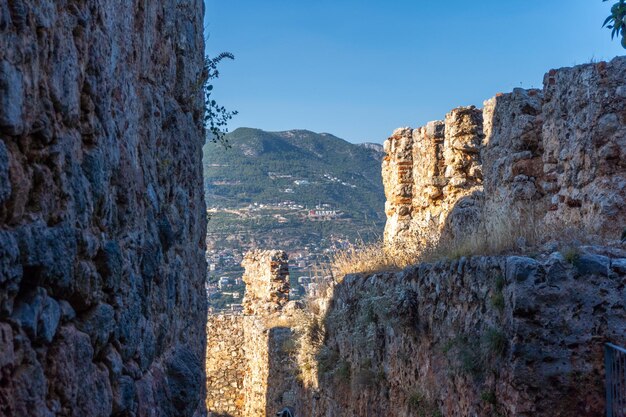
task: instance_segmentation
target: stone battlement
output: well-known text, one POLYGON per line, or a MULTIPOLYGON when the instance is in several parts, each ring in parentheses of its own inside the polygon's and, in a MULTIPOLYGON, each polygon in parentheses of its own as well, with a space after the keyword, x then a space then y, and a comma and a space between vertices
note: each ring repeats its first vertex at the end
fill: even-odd
POLYGON ((500 94, 485 102, 482 110, 473 107, 460 107, 447 114, 444 121, 431 122, 421 128, 398 128, 384 144, 386 155, 382 166, 385 189, 387 222, 385 230, 385 244, 393 246, 407 239, 436 243, 445 234, 454 239, 488 217, 499 214, 508 218, 518 217, 522 209, 532 207, 537 225, 561 227, 565 225, 615 239, 617 235, 614 225, 626 225, 626 212, 622 209, 626 204, 626 72, 626 57, 619 57, 608 63, 591 64, 551 71, 545 77, 543 90, 516 89, 510 94, 500 94))

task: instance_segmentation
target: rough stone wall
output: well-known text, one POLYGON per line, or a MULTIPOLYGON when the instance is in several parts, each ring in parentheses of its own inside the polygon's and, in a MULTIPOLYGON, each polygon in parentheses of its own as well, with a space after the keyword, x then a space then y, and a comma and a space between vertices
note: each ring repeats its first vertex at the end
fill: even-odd
POLYGON ((522 225, 533 222, 536 229, 562 230, 566 227, 614 239, 619 237, 613 225, 626 223, 626 166, 625 162, 626 136, 626 57, 619 57, 608 63, 590 64, 550 71, 545 78, 543 91, 517 89, 511 94, 500 94, 486 102, 482 111, 472 108, 458 108, 447 114, 445 122, 434 122, 417 129, 404 128, 396 130, 385 143, 386 158, 383 164, 383 179, 387 197, 385 239, 387 246, 403 245, 407 241, 420 244, 436 243, 442 236, 457 238, 465 234, 479 223, 496 228, 498 219, 505 221, 515 219, 522 225))
POLYGON ((257 417, 272 415, 284 407, 294 404, 293 387, 296 374, 296 365, 292 358, 295 348, 293 344, 293 332, 290 327, 290 313, 292 305, 288 303, 289 287, 288 255, 282 251, 252 251, 247 253, 242 264, 245 268, 243 280, 246 284, 243 315, 233 316, 210 316, 207 332, 210 336, 206 359, 207 365, 207 404, 209 412, 218 415, 257 417))
POLYGON ((201 148, 204 141, 202 92, 196 86, 203 67, 203 1, 104 1, 0 0, 0 414, 10 416, 190 416, 203 414, 203 366, 206 314, 203 285, 205 272, 204 253, 205 210, 202 181, 201 148))
POLYGON ((298 396, 304 399, 295 414, 317 416, 442 416, 571 417, 600 416, 604 411, 603 342, 620 342, 626 337, 626 291, 623 284, 626 277, 626 260, 594 254, 583 249, 579 257, 569 263, 557 252, 534 259, 525 257, 476 257, 416 266, 401 272, 348 277, 335 287, 331 308, 325 316, 325 341, 317 356, 319 363, 319 389, 314 391, 303 390, 298 396))
POLYGON ((401 238, 409 232, 410 228, 413 193, 413 173, 412 130, 407 128, 399 128, 393 134, 384 144, 386 155, 382 163, 382 175, 386 198, 385 209, 388 220, 385 229, 385 240, 391 239, 391 236, 401 238))
POLYGON ((247 369, 244 379, 244 395, 245 399, 243 413, 246 417, 264 417, 275 413, 281 399, 271 395, 270 391, 283 383, 283 372, 280 361, 275 360, 276 350, 282 348, 284 338, 289 329, 281 325, 282 310, 288 301, 289 285, 288 256, 285 251, 251 251, 246 254, 242 263, 245 269, 243 279, 246 284, 246 291, 243 302, 244 314, 244 349, 247 361, 247 369))
POLYGON ((620 232, 626 222, 626 126, 626 56, 607 62, 550 71, 544 78, 544 95, 542 132, 544 152, 543 157, 545 179, 551 190, 549 194, 550 203, 547 221, 553 224, 563 220, 571 224, 587 226, 591 232, 620 232))
POLYGON ((247 365, 247 361, 244 349, 244 321, 242 315, 210 315, 207 322, 207 342, 206 357, 207 395, 206 404, 209 411, 218 415, 229 415, 233 417, 243 416, 242 412, 244 402, 243 381, 247 365))
MULTIPOLYGON (((543 179, 543 162, 542 157, 544 150, 541 136, 543 95, 539 90, 515 89, 511 94, 500 94, 486 102, 483 112, 485 139, 482 150, 484 178, 484 192, 491 213, 502 207, 506 213, 516 213, 521 205, 540 205, 548 190, 543 179)), ((545 205, 539 209, 545 214, 545 205)))
POLYGON ((242 265, 245 269, 243 280, 246 285, 245 295, 243 301, 243 309, 245 315, 264 315, 281 309, 288 301, 290 286, 289 280, 288 259, 286 252, 277 250, 273 251, 254 250, 245 254, 242 265))
MULTIPOLYGON (((464 198, 464 206, 469 208, 474 206, 474 196, 482 187, 482 167, 480 157, 480 149, 483 137, 482 112, 474 107, 461 107, 447 114, 444 122, 432 122, 423 127, 415 129, 405 128, 397 129, 385 143, 386 158, 383 163, 383 179, 387 196, 386 209, 388 220, 385 230, 385 239, 387 243, 399 244, 413 240, 436 242, 443 231, 448 216, 458 201, 464 198)), ((467 210, 465 216, 472 215, 471 210, 467 210)), ((452 225, 457 228, 463 225, 452 225)))

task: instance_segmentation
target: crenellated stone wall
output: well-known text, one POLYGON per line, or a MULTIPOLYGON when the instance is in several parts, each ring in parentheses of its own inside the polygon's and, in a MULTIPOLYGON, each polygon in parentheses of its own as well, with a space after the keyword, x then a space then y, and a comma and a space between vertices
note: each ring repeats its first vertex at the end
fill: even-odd
POLYGON ((202 179, 201 149, 204 141, 202 89, 198 88, 204 65, 203 4, 201 0, 108 1, 0 0, 0 415, 16 417, 85 416, 204 416, 203 357, 205 346, 206 301, 204 296, 205 264, 204 256, 206 215, 202 179))
POLYGON ((626 254, 620 241, 626 222, 626 56, 610 62, 549 71, 542 90, 517 89, 486 101, 482 110, 467 106, 453 110, 444 119, 416 129, 398 128, 385 143, 386 156, 382 164, 386 201, 385 247, 400 250, 447 248, 446 243, 485 237, 491 242, 516 237, 522 250, 527 231, 548 236, 524 256, 490 256, 445 252, 439 261, 411 266, 402 271, 345 276, 334 287, 317 315, 315 331, 299 335, 314 346, 301 345, 300 367, 314 370, 298 388, 296 415, 325 416, 423 416, 592 417, 604 413, 604 342, 623 344, 626 339, 625 310, 626 254), (577 243, 570 247, 570 234, 586 235, 593 244, 577 243))
POLYGON ((243 304, 244 315, 250 315, 261 316, 281 310, 288 301, 290 286, 289 280, 288 257, 286 252, 277 250, 271 251, 254 250, 246 253, 242 262, 245 271, 243 277, 246 288, 243 304))
POLYGON ((560 230, 566 227, 614 240, 620 238, 614 224, 626 225, 626 162, 626 57, 618 57, 612 61, 550 71, 545 77, 543 90, 516 90, 509 94, 499 94, 486 102, 482 110, 471 107, 455 109, 446 116, 445 121, 432 122, 418 129, 403 128, 396 130, 385 143, 386 158, 383 163, 383 179, 387 198, 385 240, 387 246, 403 245, 408 241, 420 244, 436 244, 441 237, 458 239, 482 222, 489 228, 498 220, 514 220, 524 224, 532 222, 535 229, 560 230))

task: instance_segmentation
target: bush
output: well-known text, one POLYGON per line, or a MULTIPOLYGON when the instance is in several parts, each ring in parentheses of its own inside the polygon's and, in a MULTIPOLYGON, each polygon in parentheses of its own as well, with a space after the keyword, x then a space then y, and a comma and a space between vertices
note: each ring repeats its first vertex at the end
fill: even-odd
POLYGON ((355 382, 357 386, 364 387, 372 387, 377 385, 379 381, 378 379, 379 375, 375 372, 370 369, 362 369, 358 371, 355 377, 355 382))
POLYGON ((563 258, 564 256, 565 261, 573 265, 578 261, 580 257, 580 253, 577 248, 571 247, 567 247, 569 248, 565 248, 562 252, 563 258))
POLYGON ((491 302, 492 306, 500 311, 503 311, 505 306, 505 301, 504 296, 501 292, 497 292, 491 296, 491 302))
POLYGON ((496 290, 500 292, 503 291, 504 288, 506 284, 506 280, 505 279, 502 275, 498 275, 495 280, 495 286, 496 290))
POLYGON ((483 391, 481 394, 481 400, 486 403, 494 405, 496 404, 496 395, 494 391, 483 391))
POLYGON ((345 361, 341 361, 335 370, 334 374, 339 382, 345 383, 347 384, 350 382, 351 378, 351 368, 350 363, 349 363, 345 361))
POLYGON ((318 358, 318 369, 320 374, 328 373, 334 368, 339 358, 339 354, 335 351, 327 348, 323 348, 318 355, 317 360, 318 358))
POLYGON ((409 395, 408 400, 408 404, 410 409, 416 412, 418 417, 441 417, 442 413, 437 406, 434 401, 429 400, 421 391, 415 390, 409 395))
POLYGON ((226 148, 228 145, 225 136, 228 131, 227 126, 229 120, 239 112, 235 111, 228 111, 224 106, 220 106, 212 97, 213 87, 212 80, 219 78, 218 64, 224 59, 229 59, 234 60, 234 54, 227 52, 222 52, 214 58, 206 57, 202 74, 199 83, 201 86, 204 94, 205 112, 204 120, 205 126, 211 134, 211 141, 223 144, 226 148))
POLYGON ((486 346, 489 352, 495 355, 499 356, 503 356, 506 351, 508 347, 508 341, 507 337, 505 333, 498 329, 492 328, 486 332, 484 337, 486 346))

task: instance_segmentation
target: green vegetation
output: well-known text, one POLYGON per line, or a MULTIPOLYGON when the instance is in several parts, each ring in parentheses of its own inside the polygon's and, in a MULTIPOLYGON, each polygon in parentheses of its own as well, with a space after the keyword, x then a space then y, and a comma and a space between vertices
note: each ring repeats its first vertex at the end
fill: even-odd
MULTIPOLYGON (((622 37, 621 42, 622 46, 626 49, 626 0, 620 0, 614 4, 611 8, 611 13, 604 22, 603 27, 607 26, 606 27, 611 30, 611 39, 621 36, 622 37)), ((609 0, 602 0, 605 2, 609 0)))
POLYGON ((374 221, 383 219, 384 195, 380 168, 382 153, 366 147, 352 144, 329 134, 319 134, 303 130, 283 132, 266 132, 258 129, 240 128, 224 136, 232 148, 222 152, 213 142, 204 146, 204 163, 205 183, 208 193, 207 200, 208 204, 235 207, 257 202, 269 204, 289 200, 312 208, 319 203, 330 203, 353 217, 368 217, 374 221), (296 180, 307 181, 300 185, 294 184, 296 180), (292 189, 294 193, 285 193, 284 189, 292 189))
POLYGON ((211 135, 211 140, 216 143, 220 143, 225 146, 228 144, 224 137, 228 131, 227 126, 229 120, 239 112, 226 110, 224 106, 221 106, 212 98, 213 86, 212 80, 219 78, 218 64, 224 59, 229 59, 234 60, 234 54, 227 52, 222 52, 214 58, 206 57, 204 66, 200 81, 204 95, 205 111, 204 122, 211 135))
POLYGON ((410 407, 415 409, 419 407, 420 407, 421 404, 425 403, 425 396, 420 392, 422 391, 415 391, 409 395, 408 404, 409 402, 410 407))
POLYGON ((339 353, 326 347, 323 347, 317 356, 318 365, 318 369, 320 374, 324 374, 329 372, 333 370, 336 365, 339 358, 339 353))
POLYGON ((434 401, 429 400, 420 390, 415 390, 409 395, 408 399, 408 403, 411 410, 415 412, 418 417, 442 417, 442 413, 437 406, 434 401))
POLYGON ((334 374, 336 377, 340 382, 348 384, 350 382, 351 378, 351 367, 349 362, 345 361, 341 361, 338 365, 334 372, 334 374))
POLYGON ((504 311, 505 303, 504 296, 501 292, 497 292, 491 296, 491 305, 495 308, 500 311, 504 311))
POLYGON ((477 378, 484 376, 485 372, 489 370, 494 370, 498 363, 494 359, 502 358, 506 352, 509 344, 507 336, 502 330, 495 328, 489 328, 481 334, 476 333, 459 335, 447 341, 442 347, 442 351, 446 356, 452 368, 455 368, 462 373, 477 378))
POLYGON ((355 382, 357 386, 364 387, 372 387, 377 386, 380 381, 379 378, 384 378, 384 373, 377 373, 372 370, 373 369, 366 368, 360 369, 357 373, 355 377, 355 382))
POLYGON ((495 280, 495 287, 498 292, 502 292, 506 284, 506 280, 505 279, 502 275, 498 275, 495 280))
POLYGON ((384 207, 385 200, 380 167, 383 153, 381 147, 355 145, 329 134, 319 134, 302 130, 282 132, 267 132, 257 129, 239 128, 223 137, 230 147, 224 151, 218 143, 209 142, 205 145, 203 161, 207 205, 214 208, 209 225, 209 241, 217 248, 243 248, 253 240, 260 246, 283 245, 297 250, 308 244, 326 248, 324 241, 348 240, 354 242, 359 240, 370 241, 380 236, 385 222, 384 207), (308 212, 325 203, 323 210, 333 210, 339 214, 331 220, 313 221, 308 212))
POLYGON ((483 391, 481 394, 481 400, 486 403, 493 405, 495 405, 497 401, 495 392, 493 391, 483 391))
POLYGON ((482 376, 484 371, 484 361, 480 351, 473 343, 470 343, 468 339, 465 339, 459 350, 460 369, 463 373, 471 375, 476 378, 482 376))
POLYGON ((569 247, 564 249, 563 248, 562 254, 566 262, 567 262, 573 265, 578 261, 580 257, 580 253, 578 249, 573 247, 569 247))
POLYGON ((491 328, 485 333, 484 338, 486 346, 489 352, 497 356, 503 356, 508 346, 508 340, 506 334, 499 329, 491 328))
POLYGON ((296 354, 298 350, 298 346, 295 340, 294 340, 290 338, 283 341, 281 345, 280 349, 283 354, 292 355, 296 354))
POLYGON ((505 309, 505 299, 503 294, 503 290, 506 283, 505 277, 498 275, 495 280, 495 290, 490 299, 492 306, 501 312, 505 309))

